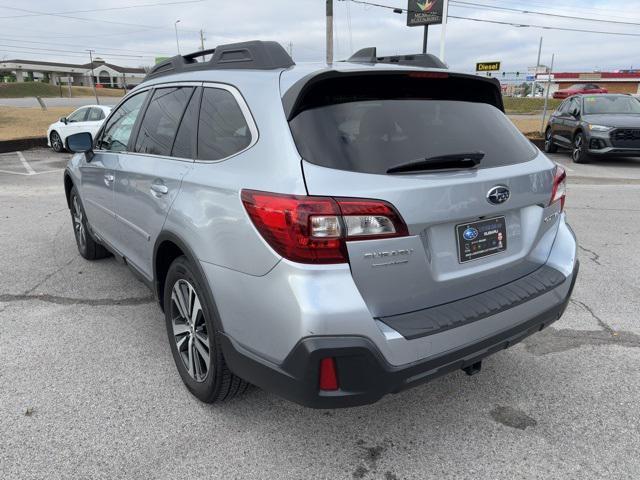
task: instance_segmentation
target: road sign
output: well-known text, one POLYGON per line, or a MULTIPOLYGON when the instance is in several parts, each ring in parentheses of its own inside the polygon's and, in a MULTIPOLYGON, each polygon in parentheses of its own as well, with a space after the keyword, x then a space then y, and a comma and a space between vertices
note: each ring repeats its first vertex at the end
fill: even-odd
POLYGON ((535 76, 533 75, 527 75, 525 80, 529 82, 534 81, 535 76))
POLYGON ((407 10, 407 27, 420 26, 438 24, 442 24, 443 10, 443 6, 444 0, 409 0, 407 10))
POLYGON ((500 60, 495 62, 482 62, 476 63, 476 72, 480 72, 499 71, 500 69, 501 64, 500 60))

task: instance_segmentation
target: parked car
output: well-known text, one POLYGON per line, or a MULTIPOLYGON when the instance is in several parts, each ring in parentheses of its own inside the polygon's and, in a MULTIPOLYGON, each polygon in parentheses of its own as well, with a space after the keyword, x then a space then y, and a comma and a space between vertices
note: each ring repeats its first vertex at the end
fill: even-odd
POLYGON ((575 84, 566 89, 560 89, 553 93, 553 99, 564 99, 577 94, 604 94, 608 93, 608 90, 599 86, 595 84, 575 84))
POLYGON ((247 42, 173 58, 157 65, 137 88, 120 101, 96 136, 78 134, 68 137, 68 145, 75 153, 65 170, 64 185, 79 253, 89 261, 113 253, 150 286, 164 311, 169 342, 178 371, 188 389, 203 402, 225 400, 254 384, 305 406, 327 408, 366 404, 456 369, 477 374, 484 357, 508 347, 558 320, 567 305, 578 271, 575 236, 564 218, 565 172, 530 143, 504 115, 499 81, 452 71, 432 55, 378 57, 375 48, 362 50, 345 63, 296 65, 279 43, 247 42), (210 60, 194 61, 203 55, 212 55, 210 60))
POLYGON ((587 163, 596 157, 600 158, 610 156, 640 156, 640 101, 631 95, 617 94, 608 94, 604 95, 578 95, 565 100, 550 117, 545 133, 545 152, 550 153, 556 152, 558 147, 571 149, 573 161, 577 163, 587 163))
POLYGON ((106 117, 111 112, 111 107, 100 105, 87 105, 76 110, 66 117, 62 117, 56 122, 50 125, 47 131, 47 144, 56 152, 62 152, 65 148, 65 141, 68 136, 77 133, 84 132, 88 132, 95 135, 106 117))

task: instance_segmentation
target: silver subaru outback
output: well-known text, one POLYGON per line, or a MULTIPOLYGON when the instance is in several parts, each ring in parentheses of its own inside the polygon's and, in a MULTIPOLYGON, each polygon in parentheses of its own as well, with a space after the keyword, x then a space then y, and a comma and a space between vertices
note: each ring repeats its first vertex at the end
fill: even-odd
POLYGON ((576 238, 565 220, 565 172, 524 138, 505 116, 498 81, 450 71, 433 55, 377 56, 375 49, 364 49, 343 63, 296 65, 279 43, 254 41, 176 57, 154 67, 145 80, 115 107, 94 139, 85 132, 68 137, 66 147, 75 152, 64 174, 64 183, 79 253, 91 261, 113 253, 153 289, 165 314, 168 336, 177 369, 188 389, 204 403, 228 399, 253 384, 306 406, 327 408, 367 404, 456 369, 477 374, 485 357, 512 345, 556 321, 564 311, 577 276, 576 238))

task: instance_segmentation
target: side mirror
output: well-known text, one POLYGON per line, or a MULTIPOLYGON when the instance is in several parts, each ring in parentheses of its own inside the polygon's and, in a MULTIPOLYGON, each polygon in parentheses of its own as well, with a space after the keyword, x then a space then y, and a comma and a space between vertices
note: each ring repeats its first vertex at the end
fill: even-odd
POLYGON ((68 122, 67 117, 62 117, 58 120, 61 122, 65 124, 65 126, 68 122))
POLYGON ((92 135, 88 132, 81 132, 68 136, 66 139, 66 144, 67 150, 71 151, 75 153, 85 153, 88 162, 93 158, 93 142, 92 135))
POLYGON ((580 113, 578 109, 574 109, 570 111, 570 113, 573 117, 577 118, 578 117, 580 113))

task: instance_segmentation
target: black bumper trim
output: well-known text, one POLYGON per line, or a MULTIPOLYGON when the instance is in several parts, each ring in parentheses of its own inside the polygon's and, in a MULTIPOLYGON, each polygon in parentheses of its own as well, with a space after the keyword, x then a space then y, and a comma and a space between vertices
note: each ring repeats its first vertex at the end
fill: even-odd
POLYGON ((507 348, 558 320, 563 313, 569 300, 578 274, 579 265, 576 261, 567 296, 563 300, 536 316, 509 329, 487 338, 436 357, 400 366, 389 365, 372 341, 360 336, 322 336, 303 338, 293 349, 281 365, 268 362, 244 348, 227 335, 221 334, 221 345, 225 359, 230 369, 237 375, 255 385, 296 403, 313 408, 336 408, 349 407, 373 403, 388 393, 396 393, 456 370, 467 367, 496 352, 507 348), (340 390, 333 392, 320 392, 318 388, 318 368, 321 358, 334 357, 336 361, 340 386, 340 390))
POLYGON ((378 318, 383 322, 409 340, 434 334, 480 320, 484 318, 498 314, 533 299, 554 289, 564 282, 566 278, 562 273, 551 267, 544 265, 533 272, 517 280, 485 292, 442 305, 403 314, 378 318))

